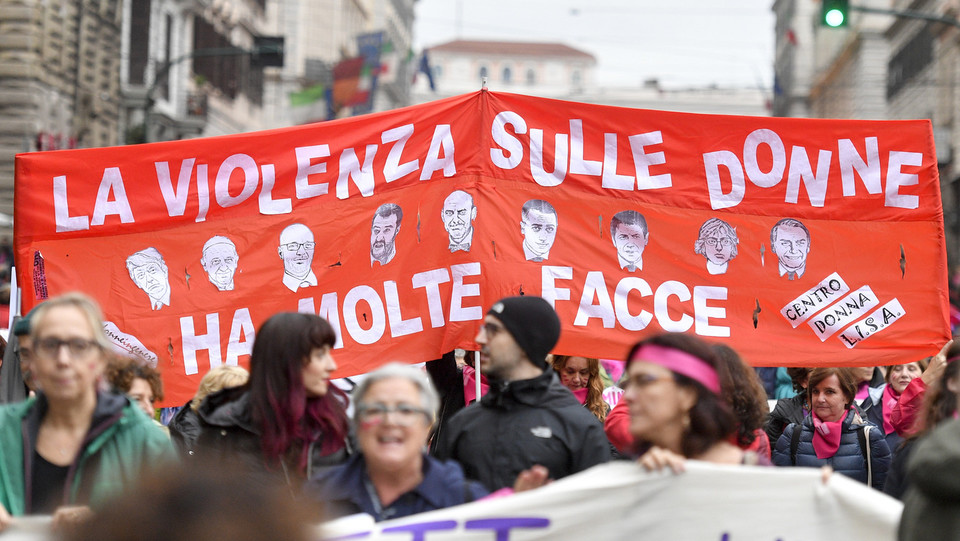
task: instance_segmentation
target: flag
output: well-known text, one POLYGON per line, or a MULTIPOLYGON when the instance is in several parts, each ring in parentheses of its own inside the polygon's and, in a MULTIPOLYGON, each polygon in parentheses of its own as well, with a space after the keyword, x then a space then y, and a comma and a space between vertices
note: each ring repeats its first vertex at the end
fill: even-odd
POLYGON ((289 94, 290 102, 291 107, 297 107, 311 104, 323 98, 325 94, 326 85, 319 83, 289 94))

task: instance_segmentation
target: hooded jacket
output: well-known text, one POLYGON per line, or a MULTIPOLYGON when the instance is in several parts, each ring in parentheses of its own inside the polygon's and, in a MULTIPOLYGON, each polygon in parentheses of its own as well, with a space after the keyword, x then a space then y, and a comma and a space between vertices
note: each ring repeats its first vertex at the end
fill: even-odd
POLYGON ((926 540, 960 540, 960 478, 957 474, 960 469, 960 420, 951 420, 942 423, 916 443, 912 455, 908 461, 907 472, 910 485, 904 498, 904 507, 900 523, 898 539, 903 541, 926 540))
POLYGON ((187 402, 174 416, 170 421, 168 425, 171 439, 182 456, 189 456, 194 454, 194 448, 201 431, 201 422, 199 416, 191 407, 191 402, 187 402))
MULTIPOLYGON (((95 509, 111 497, 132 485, 145 469, 158 466, 175 456, 170 439, 137 406, 120 394, 99 393, 91 425, 75 461, 69 468, 65 483, 62 505, 89 505, 95 509)), ((48 406, 46 398, 42 393, 23 402, 0 407, 0 503, 14 516, 31 514, 33 460, 39 426, 48 406)))
POLYGON ((423 456, 423 479, 417 487, 404 494, 384 509, 379 501, 375 502, 368 486, 372 486, 366 470, 364 455, 357 453, 344 464, 320 473, 306 485, 305 492, 308 497, 324 503, 324 512, 328 519, 359 513, 368 513, 377 521, 393 519, 467 503, 486 496, 487 492, 480 483, 467 480, 460 465, 452 461, 441 461, 428 455, 423 456))
POLYGON ((235 387, 221 390, 206 397, 196 412, 200 420, 200 429, 194 448, 196 457, 208 461, 232 461, 251 474, 262 475, 259 481, 269 483, 277 476, 284 477, 287 484, 293 484, 294 479, 301 481, 309 478, 320 469, 342 463, 349 455, 349 445, 347 441, 337 450, 326 455, 322 451, 322 435, 310 445, 306 474, 300 474, 292 461, 286 461, 277 469, 268 467, 262 447, 260 430, 253 421, 248 390, 244 387, 235 387))
POLYGON ((834 456, 822 459, 817 458, 813 443, 814 428, 812 415, 807 416, 801 424, 789 424, 777 441, 773 454, 773 463, 778 466, 820 467, 828 464, 837 472, 864 483, 867 483, 867 466, 863 452, 860 447, 858 432, 870 425, 869 442, 871 453, 873 488, 882 490, 891 459, 891 452, 885 440, 883 431, 871 423, 863 421, 859 414, 851 409, 843 421, 839 447, 834 456), (793 463, 791 455, 791 441, 795 430, 801 430, 795 463, 793 463))
POLYGON ((481 400, 465 408, 452 417, 437 448, 436 456, 441 459, 453 459, 461 464, 467 477, 478 480, 490 491, 512 486, 518 474, 536 464, 547 467, 551 479, 558 479, 610 460, 610 447, 601 424, 594 415, 582 407, 570 391, 562 385, 552 369, 535 378, 508 382, 491 382, 490 390, 481 400))

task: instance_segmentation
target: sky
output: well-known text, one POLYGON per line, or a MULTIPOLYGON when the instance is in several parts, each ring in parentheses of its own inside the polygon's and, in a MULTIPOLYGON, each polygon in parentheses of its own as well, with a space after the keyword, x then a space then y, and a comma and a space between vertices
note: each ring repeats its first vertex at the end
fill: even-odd
POLYGON ((621 87, 638 86, 648 79, 658 79, 664 88, 700 87, 714 85, 722 87, 773 87, 774 27, 773 0, 418 0, 415 5, 414 41, 417 50, 456 39, 483 39, 513 41, 543 41, 560 42, 592 54, 597 58, 596 77, 599 85, 621 87))

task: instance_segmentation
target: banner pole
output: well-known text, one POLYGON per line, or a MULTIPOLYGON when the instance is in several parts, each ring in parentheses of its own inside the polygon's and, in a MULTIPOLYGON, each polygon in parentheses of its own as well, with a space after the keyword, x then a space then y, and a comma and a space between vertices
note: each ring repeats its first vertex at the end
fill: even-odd
POLYGON ((475 375, 475 392, 476 400, 479 401, 481 397, 481 377, 479 364, 480 356, 480 352, 475 350, 474 355, 475 359, 474 363, 475 375))

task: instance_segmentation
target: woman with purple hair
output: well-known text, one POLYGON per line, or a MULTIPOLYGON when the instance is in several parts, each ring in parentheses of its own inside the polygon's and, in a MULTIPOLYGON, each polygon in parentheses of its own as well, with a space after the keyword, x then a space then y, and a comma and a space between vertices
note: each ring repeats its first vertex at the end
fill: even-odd
POLYGON ((202 402, 197 412, 202 424, 196 447, 196 459, 233 462, 247 472, 285 482, 297 493, 302 482, 321 469, 342 463, 348 456, 347 436, 346 395, 330 382, 330 375, 337 367, 330 352, 336 340, 333 329, 327 321, 315 315, 300 313, 279 313, 268 319, 258 330, 251 354, 249 380, 245 385, 211 394, 202 402))

